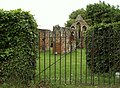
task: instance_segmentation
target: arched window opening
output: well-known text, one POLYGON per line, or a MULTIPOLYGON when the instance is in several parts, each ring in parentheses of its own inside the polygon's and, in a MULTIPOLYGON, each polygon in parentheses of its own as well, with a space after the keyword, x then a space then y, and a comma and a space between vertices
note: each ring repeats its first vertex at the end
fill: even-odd
POLYGON ((71 32, 70 39, 70 43, 71 45, 74 40, 74 32, 71 32))
POLYGON ((86 26, 83 26, 82 29, 83 33, 84 32, 87 30, 86 26))
POLYGON ((75 29, 74 25, 73 27, 72 25, 71 29, 75 29))
POLYGON ((77 25, 78 33, 78 37, 80 40, 81 32, 81 26, 79 22, 75 25, 77 25))

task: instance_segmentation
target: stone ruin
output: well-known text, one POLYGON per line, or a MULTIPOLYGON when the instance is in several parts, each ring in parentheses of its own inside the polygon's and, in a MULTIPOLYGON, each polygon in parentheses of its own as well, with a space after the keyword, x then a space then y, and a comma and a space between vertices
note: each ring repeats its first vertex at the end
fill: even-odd
POLYGON ((40 32, 38 33, 40 34, 39 38, 39 42, 40 48, 39 46, 41 52, 43 50, 46 50, 44 51, 49 50, 51 44, 50 40, 51 36, 51 31, 46 29, 39 29, 40 32))
POLYGON ((88 26, 84 19, 79 15, 78 15, 77 19, 76 17, 75 23, 72 24, 70 28, 65 27, 61 27, 57 25, 53 27, 53 53, 56 54, 61 54, 59 53, 64 54, 65 52, 67 53, 71 51, 72 49, 72 51, 76 49, 77 48, 84 48, 84 34, 88 28, 88 26))
POLYGON ((72 24, 71 27, 61 27, 58 25, 57 25, 53 27, 53 31, 52 31, 45 29, 40 29, 40 50, 49 50, 50 48, 50 46, 52 49, 54 54, 60 54, 60 53, 62 54, 67 53, 74 50, 78 47, 79 48, 84 48, 84 34, 85 32, 88 28, 88 26, 84 19, 79 15, 78 16, 75 21, 76 22, 72 24), (52 47, 51 46, 51 42, 53 46, 52 47), (52 43, 51 41, 52 39, 52 43))
POLYGON ((75 49, 76 45, 76 41, 74 40, 76 40, 74 35, 75 31, 76 30, 71 30, 71 28, 69 28, 61 27, 57 25, 58 26, 54 26, 53 29, 53 53, 56 54, 60 54, 61 53, 62 54, 70 52, 70 51, 75 49))
POLYGON ((84 48, 84 34, 88 28, 88 26, 84 19, 80 16, 82 15, 78 15, 75 21, 76 22, 72 24, 71 27, 72 28, 76 30, 77 32, 77 41, 80 43, 76 45, 80 48, 84 48))

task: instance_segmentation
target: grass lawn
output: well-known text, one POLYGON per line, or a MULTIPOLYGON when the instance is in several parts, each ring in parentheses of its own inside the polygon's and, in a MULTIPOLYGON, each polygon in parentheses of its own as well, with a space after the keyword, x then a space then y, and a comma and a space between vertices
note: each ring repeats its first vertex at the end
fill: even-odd
MULTIPOLYGON (((88 68, 86 64, 86 57, 85 50, 83 49, 78 49, 74 51, 73 51, 70 53, 59 55, 55 55, 51 52, 53 51, 40 52, 39 60, 38 58, 37 61, 37 68, 36 70, 37 76, 36 80, 40 80, 44 82, 48 82, 56 87, 55 85, 61 84, 64 85, 74 85, 74 84, 79 86, 82 85, 86 85, 90 87, 89 85, 104 85, 109 84, 111 86, 115 84, 120 84, 120 79, 113 77, 115 76, 110 73, 104 74, 97 73, 97 74, 92 73, 88 68)), ((57 87, 60 88, 65 88, 63 87, 57 87)), ((68 88, 73 88, 69 86, 68 88)), ((85 88, 87 88, 86 86, 85 88)))
MULTIPOLYGON (((82 50, 78 49, 76 50, 66 54, 58 55, 54 55, 52 52, 52 50, 44 52, 45 51, 43 51, 38 54, 36 70, 36 76, 35 81, 32 81, 31 86, 30 88, 120 88, 120 78, 116 78, 115 76, 110 73, 104 74, 97 73, 97 74, 92 73, 90 69, 89 70, 86 64, 86 56, 85 51, 83 48, 82 50), (40 87, 40 86, 44 86, 45 87, 40 87), (45 82, 47 83, 44 83, 45 82)), ((10 87, 9 85, 5 84, 4 84, 0 86, 0 88, 17 88, 14 85, 10 87)), ((26 88, 26 86, 24 87, 25 86, 21 87, 19 88, 26 88)))

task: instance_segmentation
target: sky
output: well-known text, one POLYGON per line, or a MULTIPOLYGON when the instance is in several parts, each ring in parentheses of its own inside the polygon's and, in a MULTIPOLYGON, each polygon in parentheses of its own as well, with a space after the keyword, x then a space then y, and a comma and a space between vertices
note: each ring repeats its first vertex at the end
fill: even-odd
MULTIPOLYGON (((81 8, 85 8, 87 6, 85 5, 96 3, 100 2, 98 1, 100 0, 0 0, 0 9, 9 10, 17 9, 20 8, 25 11, 30 11, 31 14, 34 15, 35 21, 36 19, 38 26, 39 24, 39 28, 44 29, 51 29, 52 31, 53 26, 57 25, 64 26, 64 25, 69 18, 70 13, 71 13, 76 10, 81 8)), ((114 6, 119 5, 120 7, 120 0, 101 0, 101 1, 105 1, 105 2, 110 4, 111 5, 116 5, 114 6)))

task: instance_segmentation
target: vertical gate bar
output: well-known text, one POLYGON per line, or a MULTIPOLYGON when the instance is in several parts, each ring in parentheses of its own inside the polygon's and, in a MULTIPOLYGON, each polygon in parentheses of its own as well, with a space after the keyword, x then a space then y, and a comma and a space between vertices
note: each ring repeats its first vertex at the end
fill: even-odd
MULTIPOLYGON (((34 51, 35 49, 34 54, 35 52, 34 58, 36 62, 36 44, 35 46, 36 43, 33 39, 34 43, 33 41, 34 45, 33 43, 34 47, 34 51)), ((34 84, 36 83, 36 79, 35 76, 36 78, 36 74, 35 70, 37 69, 34 69, 34 84)), ((33 37, 35 36, 34 34, 33 37)), ((34 64, 34 66, 35 66, 35 65, 34 64)))
MULTIPOLYGON (((118 73, 117 75, 115 71, 115 85, 116 84, 120 83, 119 82, 119 78, 117 77, 116 76, 120 75, 118 73)), ((116 51, 118 49, 118 45, 116 45, 116 51)), ((118 59, 119 57, 118 53, 116 58, 118 59)), ((117 39, 117 43, 120 43, 118 41, 117 39)), ((115 62, 116 62, 116 61, 115 60, 115 62)))
MULTIPOLYGON (((120 68, 118 67, 119 69, 118 80, 118 84, 120 84, 120 68)), ((120 65, 120 62, 118 64, 119 67, 120 65)), ((120 60, 119 56, 118 57, 120 60)))
MULTIPOLYGON (((105 72, 104 65, 104 61, 103 63, 103 81, 104 83, 103 84, 105 85, 105 72)), ((105 43, 104 39, 103 41, 103 45, 105 43)), ((105 32, 106 31, 103 31, 103 36, 105 32)), ((105 51, 104 54, 105 56, 105 51)), ((104 48, 105 50, 105 47, 104 48)))
MULTIPOLYGON (((113 38, 114 39, 114 45, 113 46, 114 47, 114 51, 117 49, 115 48, 115 41, 116 40, 115 37, 113 38)), ((113 81, 115 86, 115 72, 114 73, 113 81)), ((113 52, 114 53, 114 64, 117 64, 115 63, 115 52, 113 52)), ((114 31, 114 36, 116 32, 114 31)), ((114 25, 113 25, 114 26, 114 25)), ((114 28, 114 27, 113 28, 114 28)))
POLYGON ((93 86, 94 84, 94 47, 95 49, 94 44, 94 30, 93 33, 93 86))
POLYGON ((38 42, 39 46, 38 44, 39 50, 39 54, 38 52, 39 56, 39 82, 41 78, 40 70, 41 70, 40 66, 41 68, 40 63, 40 43, 41 45, 40 41, 41 43, 40 39, 40 37, 41 39, 40 34, 40 29, 38 33, 39 33, 38 35, 39 37, 39 42, 38 40, 39 44, 38 42))
MULTIPOLYGON (((77 82, 77 42, 76 42, 76 46, 75 46, 75 86, 77 82)), ((76 34, 76 39, 77 39, 77 32, 74 33, 76 34)), ((75 36, 74 36, 75 37, 75 36)), ((74 40, 73 41, 74 41, 74 40)), ((74 42, 73 42, 74 43, 74 42)))
MULTIPOLYGON (((104 66, 104 62, 102 63, 103 65, 103 85, 105 85, 105 71, 104 66)), ((102 41, 104 42, 101 44, 105 45, 103 44, 105 43, 105 33, 104 35, 105 31, 104 29, 103 31, 103 35, 104 37, 102 41)), ((104 55, 104 59, 105 57, 105 52, 103 53, 104 55)), ((104 47, 103 45, 103 49, 105 50, 105 46, 104 47)))
MULTIPOLYGON (((115 84, 116 84, 120 83, 118 81, 118 77, 116 77, 116 76, 120 75, 115 73, 117 72, 114 72, 115 84)), ((116 59, 115 61, 116 57, 118 60, 119 56, 118 53, 114 60, 114 64, 116 64, 116 59)), ((115 44, 115 49, 118 50, 118 45, 115 44)), ((117 43, 119 44, 119 40, 116 38, 117 43)), ((120 33, 120 32, 119 31, 119 33, 120 33)), ((119 66, 120 66, 120 65, 119 64, 119 66)), ((119 78, 120 78, 120 77, 119 76, 119 78)))
POLYGON ((87 46, 88 42, 87 43, 88 39, 87 35, 88 35, 86 32, 86 44, 85 42, 86 46, 85 44, 86 48, 86 74, 85 78, 86 76, 85 80, 85 84, 87 84, 87 58, 88 48, 88 44, 87 46))
MULTIPOLYGON (((118 63, 118 69, 119 67, 118 73, 119 71, 119 75, 118 78, 119 76, 119 80, 118 84, 120 85, 120 60, 118 63)), ((119 41, 118 46, 120 46, 120 42, 119 41)), ((119 53, 118 58, 120 59, 119 55, 120 55, 119 53)), ((120 31, 119 32, 120 34, 120 31)), ((118 42, 118 41, 117 40, 117 42, 118 42)), ((119 49, 120 49, 120 48, 119 47, 119 49)))
MULTIPOLYGON (((93 60, 92 62, 93 57, 92 59, 93 48, 92 50, 93 46, 93 44, 92 42, 91 49, 91 86, 92 84, 92 71, 93 65, 92 67, 93 64, 93 60)), ((92 41, 93 39, 93 33, 92 35, 92 41)))
MULTIPOLYGON (((46 64, 45 66, 46 60, 45 52, 46 50, 46 43, 45 45, 46 41, 45 43, 46 39, 46 34, 44 30, 44 43, 43 47, 44 51, 44 69, 46 69, 46 64)), ((46 70, 44 70, 44 84, 46 80, 46 70)))
POLYGON ((60 85, 61 83, 61 44, 62 46, 61 39, 61 30, 60 33, 60 85))
POLYGON ((50 67, 51 63, 51 35, 52 37, 51 32, 49 32, 49 67, 50 65, 49 70, 49 82, 51 82, 51 65, 50 67))
POLYGON ((72 72, 72 44, 70 44, 70 85, 72 82, 72 76, 71 78, 72 72))
MULTIPOLYGON (((120 73, 119 75, 119 85, 120 83, 120 73)), ((120 66, 120 61, 119 64, 118 66, 120 66)), ((120 71, 120 70, 119 69, 119 71, 120 71)))
MULTIPOLYGON (((103 81, 103 85, 104 83, 104 65, 102 61, 103 69, 103 75, 102 73, 103 79, 102 77, 103 81)), ((102 43, 104 46, 104 39, 103 41, 102 39, 102 43)), ((104 33, 103 31, 103 35, 104 37, 104 33)), ((103 50, 104 48, 104 47, 103 45, 103 50)), ((104 53, 103 52, 103 54, 104 54, 104 53)))
POLYGON ((109 42, 109 53, 110 51, 109 56, 109 80, 108 78, 109 82, 109 87, 110 85, 110 63, 111 51, 110 44, 111 46, 110 42, 111 38, 110 37, 110 32, 111 34, 110 30, 108 30, 108 34, 109 34, 108 38, 109 42))
POLYGON ((92 66, 91 77, 91 84, 94 85, 94 32, 93 30, 92 37, 92 56, 91 60, 92 58, 92 64, 91 62, 92 66))
POLYGON ((81 49, 80 56, 81 54, 80 63, 80 82, 82 85, 82 49, 83 45, 82 47, 83 40, 82 42, 83 38, 82 40, 83 36, 82 32, 80 32, 80 38, 81 44, 80 42, 81 46, 80 44, 81 49))
MULTIPOLYGON (((98 85, 100 85, 100 69, 98 72, 98 85)), ((98 43, 97 45, 98 49, 98 56, 100 56, 100 51, 99 53, 100 48, 98 43)), ((98 38, 97 36, 98 42, 99 44, 99 32, 98 30, 98 36, 97 34, 98 38)), ((100 58, 101 57, 98 57, 98 61, 100 58)))
MULTIPOLYGON (((37 37, 36 36, 35 45, 34 46, 35 46, 35 64, 36 63, 39 56, 38 56, 38 53, 39 52, 38 49, 39 49, 39 46, 37 46, 39 43, 38 42, 39 40, 38 39, 40 39, 38 38, 39 34, 38 33, 40 33, 38 32, 38 29, 36 29, 36 31, 37 33, 36 34, 37 37)), ((36 76, 39 74, 36 74, 37 72, 36 72, 36 65, 34 65, 35 66, 35 78, 36 78, 36 76)), ((37 80, 39 80, 39 76, 37 80)), ((35 36, 35 35, 34 36, 35 36)), ((36 79, 35 80, 36 80, 36 79)))
POLYGON ((57 55, 56 48, 57 46, 56 45, 57 41, 56 43, 56 37, 57 39, 56 34, 56 30, 55 32, 55 50, 54 63, 55 63, 54 66, 54 80, 56 83, 56 53, 57 55))
POLYGON ((65 33, 65 85, 66 83, 66 36, 67 38, 66 34, 66 30, 65 33))

